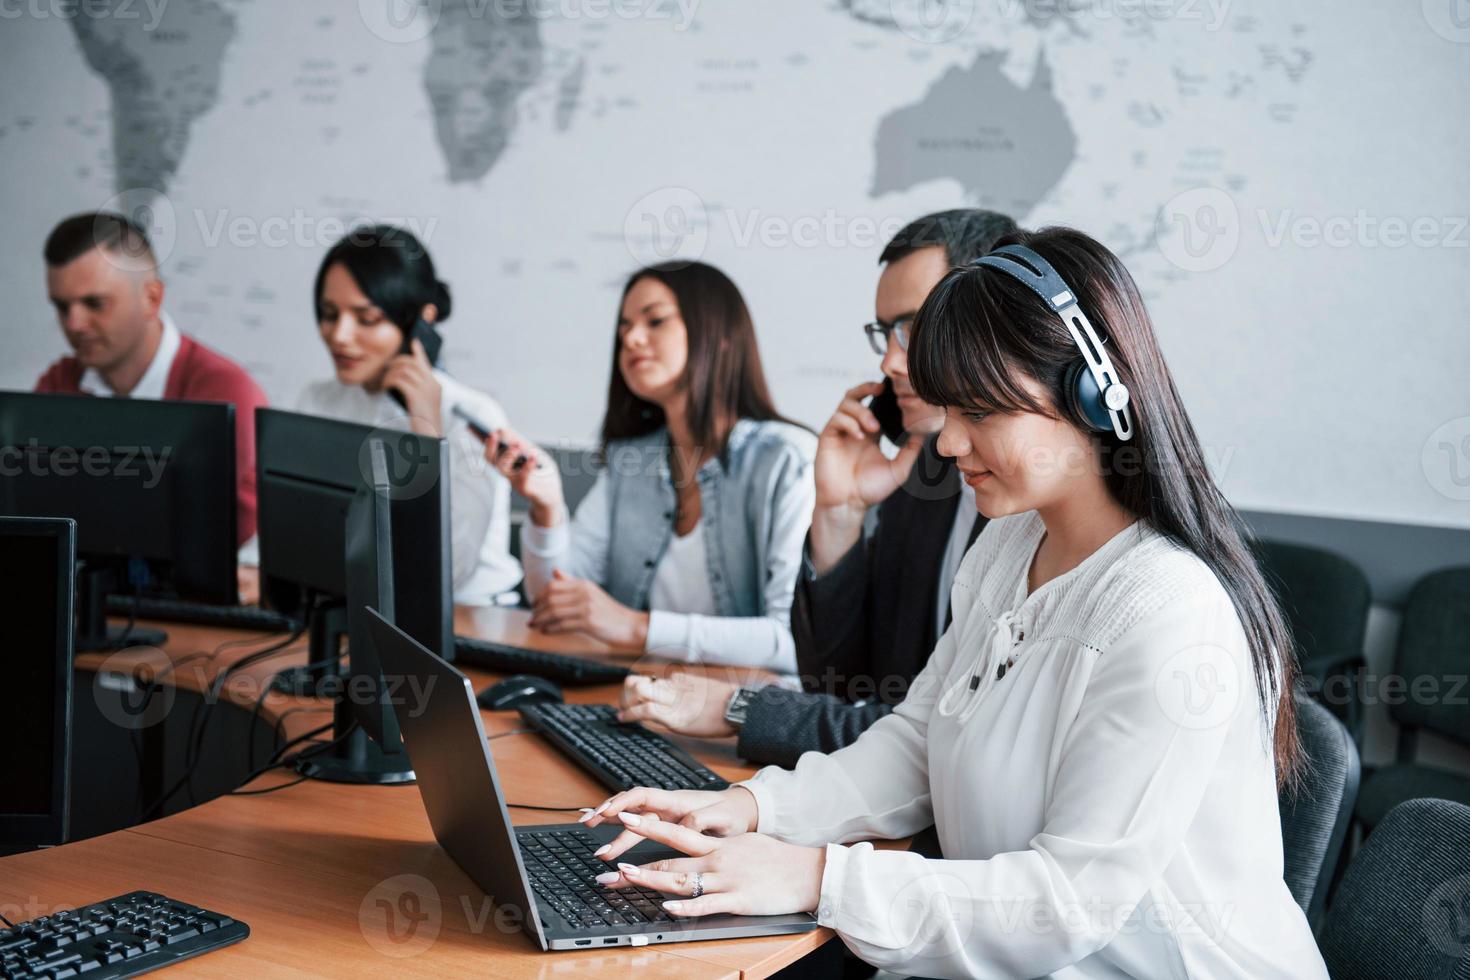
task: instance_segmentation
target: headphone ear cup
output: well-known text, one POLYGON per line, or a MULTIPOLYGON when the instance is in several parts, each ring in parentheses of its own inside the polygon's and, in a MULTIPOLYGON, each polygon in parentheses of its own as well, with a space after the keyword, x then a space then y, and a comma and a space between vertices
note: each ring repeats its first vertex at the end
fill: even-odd
POLYGON ((1100 388, 1085 362, 1079 358, 1068 367, 1063 379, 1063 391, 1073 412, 1085 420, 1094 432, 1112 432, 1113 428, 1110 414, 1103 402, 1100 388))

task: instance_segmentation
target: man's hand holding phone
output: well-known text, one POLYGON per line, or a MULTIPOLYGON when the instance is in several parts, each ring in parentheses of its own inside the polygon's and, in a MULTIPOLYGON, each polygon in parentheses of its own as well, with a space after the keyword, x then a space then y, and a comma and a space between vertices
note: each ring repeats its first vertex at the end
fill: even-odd
POLYGON ((876 399, 890 392, 884 382, 866 382, 849 390, 820 434, 814 468, 816 501, 810 536, 812 562, 818 575, 834 566, 861 537, 863 519, 869 506, 883 502, 902 485, 922 449, 923 439, 918 435, 905 437, 896 458, 890 460, 883 454, 878 441, 883 428, 865 399, 876 399))

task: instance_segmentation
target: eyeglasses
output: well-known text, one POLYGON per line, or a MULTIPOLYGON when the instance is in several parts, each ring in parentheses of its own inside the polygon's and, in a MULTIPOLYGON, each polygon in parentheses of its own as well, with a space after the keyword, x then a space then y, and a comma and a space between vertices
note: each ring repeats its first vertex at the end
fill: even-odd
POLYGON ((897 317, 891 324, 876 320, 865 324, 863 328, 874 351, 880 356, 886 354, 889 334, 893 334, 901 350, 907 352, 910 333, 915 315, 897 317))

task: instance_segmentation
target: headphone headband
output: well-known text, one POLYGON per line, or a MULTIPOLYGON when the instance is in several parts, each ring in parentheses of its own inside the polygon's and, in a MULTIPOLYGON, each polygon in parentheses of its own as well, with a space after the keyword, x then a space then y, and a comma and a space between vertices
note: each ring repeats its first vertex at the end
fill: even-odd
POLYGON ((1079 305, 1075 294, 1055 269, 1039 254, 1026 246, 1014 244, 1002 247, 972 262, 971 266, 985 266, 1005 273, 1038 295, 1065 324, 1097 389, 1101 409, 1105 411, 1111 428, 1122 442, 1131 439, 1134 430, 1128 389, 1121 381, 1109 358, 1102 341, 1079 305))

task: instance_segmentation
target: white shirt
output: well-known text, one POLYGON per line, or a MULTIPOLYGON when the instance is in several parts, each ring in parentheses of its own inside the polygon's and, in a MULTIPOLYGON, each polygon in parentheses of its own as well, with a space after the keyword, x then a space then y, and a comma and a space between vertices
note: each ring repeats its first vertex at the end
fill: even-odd
POLYGON ((703 523, 702 519, 684 536, 674 536, 656 568, 649 599, 650 610, 712 616, 717 614, 716 602, 710 582, 703 523))
MULTIPOLYGON (((455 603, 459 605, 487 605, 499 594, 513 590, 521 578, 521 565, 509 554, 510 490, 508 482, 483 459, 483 445, 452 409, 459 403, 485 424, 496 428, 506 426, 506 415, 496 400, 435 369, 433 374, 441 387, 441 422, 449 447, 452 565, 455 603)), ((298 398, 296 411, 362 424, 408 431, 410 427, 406 411, 384 391, 373 393, 360 386, 347 386, 332 378, 309 383, 298 398)))
POLYGON ((1247 641, 1229 596, 1205 563, 1140 522, 1121 532, 1077 567, 1027 595, 1027 573, 1044 527, 1033 512, 990 521, 962 565, 952 589, 953 622, 903 702, 850 745, 829 755, 806 753, 792 772, 768 767, 746 784, 758 800, 759 830, 796 843, 828 846, 817 915, 863 959, 884 969, 925 976, 1101 978, 1326 979, 1326 971, 1304 915, 1285 884, 1269 719, 1261 717, 1247 641), (934 820, 945 860, 842 842, 913 835, 934 820), (997 681, 997 666, 1012 656, 1015 664, 997 681))
POLYGON ((131 391, 124 396, 117 396, 94 368, 85 368, 78 382, 79 391, 97 397, 124 397, 145 400, 160 400, 164 398, 167 381, 175 359, 181 346, 181 333, 166 311, 160 309, 159 318, 162 325, 162 331, 158 348, 143 375, 131 391))
POLYGON ((973 487, 960 480, 960 494, 952 527, 941 561, 936 593, 935 636, 943 636, 950 613, 950 593, 957 571, 966 552, 970 536, 978 515, 973 487))
MULTIPOLYGON (((773 576, 769 583, 767 616, 737 617, 710 615, 672 603, 665 609, 654 608, 650 597, 650 615, 645 651, 662 657, 696 663, 759 667, 784 675, 796 673, 795 643, 788 623, 797 564, 793 561, 789 579, 773 576)), ((527 522, 521 538, 527 593, 534 600, 557 568, 571 568, 575 551, 573 537, 601 555, 592 564, 603 568, 613 518, 606 471, 601 471, 571 520, 544 529, 527 522)), ((779 554, 799 555, 805 538, 815 492, 811 478, 804 480, 798 496, 786 503, 796 520, 776 522, 772 550, 779 554)), ((712 596, 707 567, 697 574, 712 596)))

